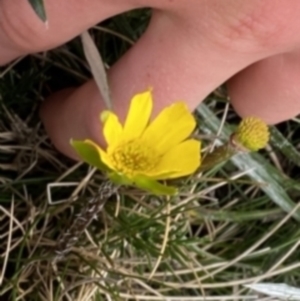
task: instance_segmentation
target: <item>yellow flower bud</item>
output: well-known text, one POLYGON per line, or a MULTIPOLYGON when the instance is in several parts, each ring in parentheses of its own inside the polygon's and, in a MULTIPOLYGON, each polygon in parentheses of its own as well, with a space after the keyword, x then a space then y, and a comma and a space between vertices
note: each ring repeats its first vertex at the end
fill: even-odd
POLYGON ((247 117, 242 120, 237 129, 234 135, 234 140, 243 147, 250 151, 256 151, 266 146, 268 142, 269 138, 269 132, 268 127, 265 122, 260 119, 256 117, 247 117))

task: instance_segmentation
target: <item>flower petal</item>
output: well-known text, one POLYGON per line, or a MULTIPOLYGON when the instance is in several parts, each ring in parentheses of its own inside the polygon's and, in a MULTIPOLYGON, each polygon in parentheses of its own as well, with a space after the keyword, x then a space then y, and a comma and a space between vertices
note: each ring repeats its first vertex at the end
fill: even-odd
POLYGON ((171 149, 164 155, 159 163, 155 167, 151 172, 147 173, 147 177, 148 176, 155 179, 168 179, 180 177, 192 174, 200 165, 201 159, 201 155, 200 151, 201 147, 201 142, 193 139, 189 139, 177 145, 171 149))
POLYGON ((152 95, 150 90, 136 95, 132 98, 130 106, 126 120, 124 126, 123 139, 129 141, 134 139, 140 136, 144 131, 149 121, 151 115, 152 109, 152 95))
POLYGON ((71 144, 81 159, 85 162, 103 171, 107 171, 109 169, 113 169, 113 168, 107 155, 97 144, 90 140, 79 141, 77 140, 71 140, 71 144))
POLYGON ((175 187, 163 185, 156 181, 152 179, 148 178, 144 176, 136 176, 134 179, 135 185, 139 188, 147 191, 153 194, 160 195, 173 195, 177 193, 177 189, 175 187))
POLYGON ((109 111, 105 111, 101 113, 100 118, 104 124, 103 128, 103 132, 106 142, 108 146, 113 146, 117 144, 120 140, 122 136, 123 129, 121 124, 119 121, 118 116, 113 113, 109 111))
POLYGON ((191 134, 194 129, 196 124, 195 120, 193 116, 189 111, 186 105, 182 102, 178 102, 164 109, 151 124, 147 128, 141 138, 146 142, 150 143, 155 146, 155 147, 160 154, 164 154, 170 149, 187 138, 191 134))

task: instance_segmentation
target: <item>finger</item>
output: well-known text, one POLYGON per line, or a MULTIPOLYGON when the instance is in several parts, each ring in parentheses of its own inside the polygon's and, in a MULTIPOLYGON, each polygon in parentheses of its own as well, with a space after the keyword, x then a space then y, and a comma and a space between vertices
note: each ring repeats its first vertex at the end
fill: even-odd
POLYGON ((137 7, 137 4, 130 0, 125 1, 121 0, 93 0, 85 1, 71 0, 65 1, 49 0, 45 1, 47 16, 47 24, 43 23, 36 15, 27 0, 22 1, 0 0, 0 64, 6 63, 18 56, 49 49, 57 46, 73 38, 99 22, 112 16, 137 7))
MULTIPOLYGON (((174 14, 161 11, 155 11, 148 30, 133 48, 119 61, 112 67, 109 73, 109 78, 115 110, 124 117, 130 98, 136 93, 144 90, 151 85, 154 89, 155 108, 156 112, 167 105, 177 100, 185 100, 191 109, 195 108, 204 97, 234 74, 257 61, 281 51, 295 42, 293 38, 290 44, 286 45, 286 36, 283 32, 279 39, 276 34, 283 24, 281 19, 276 23, 278 28, 271 22, 271 28, 266 29, 258 22, 259 18, 264 19, 264 15, 258 16, 257 10, 248 14, 243 11, 242 17, 238 17, 238 11, 235 19, 240 18, 240 23, 221 24, 218 18, 208 12, 210 5, 219 1, 212 1, 207 3, 206 10, 198 10, 198 16, 191 12, 190 18, 181 18, 181 14, 174 14), (238 27, 243 20, 243 28, 238 27)), ((88 137, 101 142, 100 128, 98 114, 104 108, 95 84, 91 81, 76 90, 67 99, 56 95, 46 102, 42 112, 43 119, 48 132, 56 146, 63 152, 69 155, 73 155, 69 145, 70 138, 84 139, 88 137)), ((262 2, 252 1, 261 8, 262 2)), ((223 8, 218 8, 222 17, 224 12, 223 8)), ((288 13, 280 10, 283 15, 288 13)), ((242 5, 246 3, 238 1, 242 5)), ((268 15, 272 15, 268 9, 268 15)))
POLYGON ((258 116, 270 123, 277 123, 298 115, 300 111, 300 90, 299 86, 300 78, 300 51, 296 51, 292 53, 278 55, 264 60, 249 67, 232 78, 228 83, 229 93, 231 97, 231 101, 236 111, 242 116, 258 116))

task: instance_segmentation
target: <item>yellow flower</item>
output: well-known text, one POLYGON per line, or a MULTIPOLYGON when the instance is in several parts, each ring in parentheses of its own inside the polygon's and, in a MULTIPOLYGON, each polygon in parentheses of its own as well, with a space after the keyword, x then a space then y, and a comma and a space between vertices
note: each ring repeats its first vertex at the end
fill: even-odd
POLYGON ((102 170, 106 171, 109 178, 118 184, 133 185, 156 194, 175 194, 176 188, 163 185, 156 180, 172 179, 192 174, 200 166, 200 152, 201 142, 193 139, 187 139, 195 128, 196 123, 191 113, 183 102, 175 103, 161 111, 161 113, 150 123, 153 104, 151 90, 135 95, 132 99, 126 120, 123 126, 120 122, 117 115, 110 111, 105 111, 99 116, 103 124, 103 132, 107 145, 105 150, 91 140, 77 141, 70 141, 81 158, 88 163, 102 170))
POLYGON ((265 122, 260 119, 256 117, 247 117, 242 120, 238 127, 236 133, 235 131, 234 137, 235 141, 239 143, 243 147, 251 151, 256 151, 266 146, 268 142, 269 138, 269 132, 268 127, 265 122))

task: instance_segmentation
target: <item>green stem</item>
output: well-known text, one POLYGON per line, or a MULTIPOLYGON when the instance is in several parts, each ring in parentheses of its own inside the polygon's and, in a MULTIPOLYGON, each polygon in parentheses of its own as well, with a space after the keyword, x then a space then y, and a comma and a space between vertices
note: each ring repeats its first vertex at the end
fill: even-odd
POLYGON ((229 159, 238 152, 237 148, 233 146, 230 142, 227 142, 227 143, 221 146, 217 147, 210 153, 209 153, 203 158, 199 171, 205 171, 210 169, 219 164, 228 160, 229 159))

